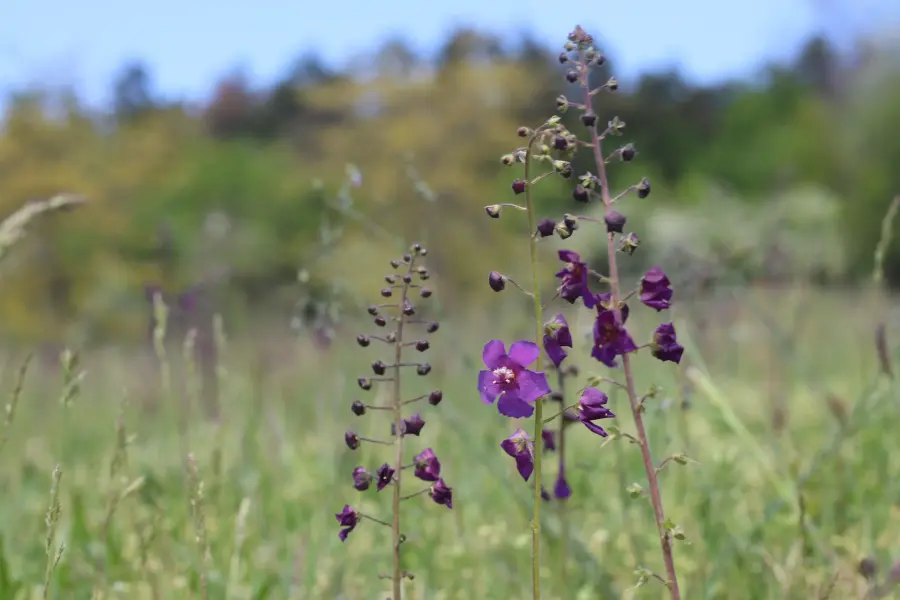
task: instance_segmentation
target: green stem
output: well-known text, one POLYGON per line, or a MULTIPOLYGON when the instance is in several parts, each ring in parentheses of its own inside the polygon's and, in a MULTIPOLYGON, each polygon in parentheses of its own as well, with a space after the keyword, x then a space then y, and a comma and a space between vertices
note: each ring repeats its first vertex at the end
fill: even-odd
MULTIPOLYGON (((558 575, 560 579, 559 584, 563 598, 568 597, 567 556, 569 541, 568 499, 558 499, 557 502, 561 527, 558 575)), ((560 474, 563 474, 565 459, 565 434, 567 422, 562 416, 566 409, 564 408, 560 415, 558 427, 558 438, 557 449, 560 474)), ((558 369, 558 386, 557 390, 562 396, 561 404, 565 405, 565 373, 558 369)))
MULTIPOLYGON (((534 439, 533 504, 533 511, 531 524, 532 534, 532 580, 533 600, 540 600, 540 509, 542 501, 541 489, 543 442, 542 438, 543 422, 543 398, 538 398, 535 403, 533 441, 534 439)), ((528 183, 525 190, 529 242, 533 289, 532 296, 534 308, 535 328, 535 343, 540 345, 543 327, 543 310, 540 294, 540 285, 538 267, 537 241, 532 234, 536 229, 536 220, 532 194, 532 185, 528 183)), ((530 164, 533 145, 540 132, 540 128, 529 138, 524 165, 524 177, 526 182, 530 182, 530 164)), ((539 373, 543 371, 543 355, 539 352, 536 369, 539 373)))

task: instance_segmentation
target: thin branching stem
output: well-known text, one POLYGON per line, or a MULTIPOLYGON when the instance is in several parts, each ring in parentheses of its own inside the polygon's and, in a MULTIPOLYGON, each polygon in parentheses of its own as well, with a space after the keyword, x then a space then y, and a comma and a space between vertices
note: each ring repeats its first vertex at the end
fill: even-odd
MULTIPOLYGON (((666 529, 664 509, 659 488, 658 474, 652 456, 648 438, 643 420, 643 412, 640 400, 636 391, 630 355, 626 353, 622 357, 625 380, 625 387, 634 421, 650 493, 650 497, 658 530, 667 577, 667 584, 672 600, 681 600, 675 567, 671 539, 666 529)), ((605 213, 608 215, 612 208, 612 199, 610 195, 606 167, 603 156, 601 139, 595 124, 591 129, 592 145, 605 213)), ((621 295, 616 256, 616 249, 614 233, 610 232, 607 236, 609 283, 616 322, 621 325, 622 317, 619 303, 621 295)), ((587 81, 587 68, 583 72, 582 84, 584 88, 586 105, 590 105, 591 96, 587 81)))

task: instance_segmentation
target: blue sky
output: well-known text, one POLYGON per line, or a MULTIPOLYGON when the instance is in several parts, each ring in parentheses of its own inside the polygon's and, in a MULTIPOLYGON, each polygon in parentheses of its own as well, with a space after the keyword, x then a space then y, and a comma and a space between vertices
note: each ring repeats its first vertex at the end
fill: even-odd
POLYGON ((154 0, 145 3, 102 0, 3 0, 0 10, 0 94, 25 84, 72 85, 93 104, 107 100, 113 72, 127 59, 142 58, 151 66, 158 90, 166 96, 199 98, 208 94, 215 77, 240 66, 255 83, 264 84, 285 70, 303 51, 318 47, 329 61, 338 65, 361 55, 392 35, 401 35, 422 52, 431 53, 455 25, 470 25, 513 34, 526 30, 542 41, 558 46, 576 21, 606 42, 623 78, 654 67, 679 66, 690 78, 706 81, 750 73, 767 58, 789 56, 811 31, 824 30, 846 39, 869 25, 900 22, 900 2, 893 0, 485 0, 347 0, 331 2, 320 0, 154 0))

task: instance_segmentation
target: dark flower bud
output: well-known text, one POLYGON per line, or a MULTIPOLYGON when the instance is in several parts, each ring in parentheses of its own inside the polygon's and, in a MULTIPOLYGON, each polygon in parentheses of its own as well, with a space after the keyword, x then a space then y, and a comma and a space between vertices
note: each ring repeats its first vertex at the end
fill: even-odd
POLYGON ((441 390, 434 390, 429 394, 428 399, 429 405, 436 406, 442 401, 443 395, 441 390))
POLYGON ((637 187, 637 196, 642 199, 646 198, 650 194, 651 188, 650 180, 645 177, 641 181, 637 187))
POLYGON ((622 161, 626 162, 630 162, 635 158, 636 154, 635 148, 632 144, 628 144, 617 151, 622 161))
POLYGON ((519 127, 517 131, 517 135, 522 138, 526 138, 532 135, 534 133, 533 132, 530 128, 522 126, 524 127, 519 127))
POLYGON ((552 219, 543 219, 538 223, 537 228, 537 233, 542 237, 548 237, 552 235, 554 231, 556 224, 552 219))
POLYGON ((426 330, 428 334, 435 333, 439 328, 439 323, 437 322, 432 322, 427 326, 426 330))
POLYGON ((395 470, 386 463, 385 463, 375 472, 378 480, 376 487, 377 491, 381 491, 393 481, 395 470))
POLYGON ((550 501, 552 498, 550 494, 542 484, 540 493, 541 497, 544 501, 550 501))
POLYGON ((389 288, 383 288, 380 293, 382 297, 388 298, 392 296, 392 290, 389 288))
POLYGON ((607 213, 604 218, 607 228, 607 232, 612 233, 622 233, 624 226, 626 223, 626 217, 618 211, 612 210, 607 213))
POLYGON ((386 371, 386 364, 379 360, 374 362, 370 365, 375 375, 383 375, 386 371))
POLYGON ((581 121, 585 127, 592 127, 596 124, 597 120, 597 115, 589 110, 581 115, 581 121))
POLYGON ((506 278, 501 274, 493 270, 489 275, 489 284, 492 290, 496 292, 500 292, 504 290, 506 286, 506 278))
POLYGON ((402 257, 403 264, 404 263, 409 263, 411 260, 411 256, 408 254, 404 254, 402 257))
POLYGON ((569 56, 567 52, 563 52, 558 55, 558 60, 560 64, 564 64, 569 61, 569 56))
POLYGON ((370 379, 362 377, 364 378, 358 378, 357 382, 360 388, 366 391, 371 390, 372 386, 372 382, 370 379))
POLYGON ((498 205, 490 205, 485 207, 486 214, 490 217, 496 219, 500 217, 502 209, 502 207, 498 205))
POLYGON ((866 557, 861 559, 858 565, 857 570, 860 575, 867 580, 872 580, 877 576, 878 568, 877 562, 871 557, 866 557))
POLYGON ((379 327, 383 327, 385 326, 387 321, 386 321, 385 317, 379 315, 375 317, 374 321, 375 325, 379 327))
POLYGON ((404 274, 402 277, 402 281, 406 284, 407 284, 411 283, 412 279, 411 275, 407 274, 404 274))
POLYGON ((554 138, 554 149, 563 151, 567 149, 569 144, 568 140, 562 135, 556 135, 554 138))
POLYGON ((412 435, 419 436, 421 431, 425 425, 425 421, 421 417, 420 413, 416 413, 407 418, 403 419, 403 433, 406 435, 412 435))
POLYGON ((615 77, 610 77, 605 85, 606 89, 610 91, 614 92, 618 90, 619 84, 615 77))
POLYGON ((569 107, 569 101, 565 96, 561 95, 561 96, 557 97, 556 102, 557 110, 561 112, 566 112, 569 107))
POLYGON ((423 248, 420 243, 414 243, 412 247, 412 251, 417 254, 422 252, 423 248))
POLYGON ((506 166, 510 166, 514 164, 515 162, 515 158, 513 154, 506 154, 501 157, 501 159, 502 163, 506 166))
POLYGON ((635 233, 631 232, 622 237, 619 246, 619 250, 629 255, 633 255, 635 251, 640 245, 640 239, 635 233))
POLYGON ((396 334, 395 332, 390 332, 385 338, 387 343, 395 343, 397 339, 396 334))
POLYGON ((355 415, 360 416, 364 415, 366 411, 366 408, 364 403, 356 399, 351 405, 351 410, 355 415))
POLYGON ((369 337, 365 335, 361 334, 357 336, 357 342, 359 346, 363 347, 367 347, 370 345, 371 341, 369 337))
POLYGON ((403 314, 407 316, 411 316, 415 314, 415 309, 413 305, 407 301, 406 301, 403 306, 402 310, 403 314))
POLYGON ((430 348, 430 343, 426 340, 421 340, 416 342, 415 346, 417 351, 421 352, 425 352, 426 351, 430 348))
POLYGON ((603 66, 606 62, 606 57, 602 54, 597 54, 591 58, 588 62, 588 66, 593 67, 599 67, 603 66))
POLYGON ((562 393, 558 391, 555 391, 551 393, 550 398, 552 401, 561 402, 565 399, 562 393))
POLYGON ((416 371, 419 376, 425 376, 429 374, 432 368, 430 364, 424 363, 417 367, 416 371))
POLYGON ((420 297, 424 298, 428 299, 427 298, 431 297, 433 293, 430 289, 426 288, 422 288, 420 291, 420 297))
POLYGON ((360 440, 357 434, 351 431, 345 431, 345 442, 348 447, 352 450, 356 450, 360 444, 360 440))
POLYGON ((373 478, 363 467, 356 467, 353 471, 354 488, 360 491, 365 491, 369 488, 373 478))
POLYGON ((377 307, 373 305, 367 308, 368 313, 373 316, 377 316, 378 314, 378 307, 377 307))
POLYGON ((518 195, 524 192, 527 184, 525 180, 521 179, 517 179, 512 183, 511 187, 514 193, 518 195))
POLYGON ((390 263, 393 268, 398 268, 401 262, 395 259, 391 259, 390 263))
POLYGON ((394 275, 385 275, 384 278, 385 282, 391 285, 393 285, 396 281, 396 279, 394 275))
POLYGON ((587 189, 581 185, 577 185, 573 191, 573 197, 576 201, 580 202, 585 203, 589 202, 589 193, 587 189))
POLYGON ((576 217, 567 213, 564 217, 563 223, 570 233, 575 231, 578 227, 578 222, 576 217))
POLYGON ((569 69, 566 73, 565 77, 568 82, 574 84, 579 80, 580 76, 577 70, 573 69, 569 69))

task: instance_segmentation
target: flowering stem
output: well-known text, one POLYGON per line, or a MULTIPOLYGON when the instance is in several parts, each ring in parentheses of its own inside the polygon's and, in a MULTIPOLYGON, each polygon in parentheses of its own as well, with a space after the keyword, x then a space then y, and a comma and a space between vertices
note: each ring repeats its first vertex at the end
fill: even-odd
MULTIPOLYGON (((565 414, 566 411, 577 407, 577 403, 570 405, 565 407, 554 415, 543 420, 543 424, 548 424, 565 414)), ((561 387, 564 375, 560 374, 560 385, 561 387)), ((558 391, 564 394, 562 386, 558 391)), ((565 423, 565 419, 559 419, 564 423, 565 423)))
MULTIPOLYGON (((535 402, 533 442, 534 442, 533 499, 533 511, 531 524, 532 534, 532 582, 533 600, 540 600, 540 509, 542 501, 541 489, 543 442, 542 436, 543 426, 543 398, 538 398, 535 402)), ((536 229, 536 220, 532 194, 532 185, 528 184, 525 189, 527 215, 533 290, 532 294, 535 324, 535 343, 540 346, 543 327, 543 307, 541 303, 537 248, 537 241, 532 234, 536 229)), ((540 129, 533 133, 528 142, 524 164, 524 180, 530 182, 530 168, 533 145, 540 133, 540 129)), ((536 371, 543 372, 543 360, 542 353, 538 353, 536 371)))
MULTIPOLYGON (((650 496, 658 531, 667 577, 666 583, 672 600, 681 600, 675 567, 671 541, 665 525, 666 520, 659 487, 658 475, 654 465, 647 435, 643 421, 643 411, 635 387, 630 355, 625 353, 622 357, 625 379, 625 387, 634 421, 650 492, 650 496)), ((605 212, 607 216, 612 209, 612 200, 610 196, 605 162, 602 154, 601 139, 595 126, 591 127, 592 144, 605 212)), ((621 309, 619 304, 620 292, 614 233, 610 232, 607 237, 609 272, 608 276, 615 317, 618 324, 622 323, 621 309)), ((583 83, 586 106, 591 104, 591 95, 587 82, 587 69, 584 69, 583 83)))
MULTIPOLYGON (((401 381, 401 372, 403 348, 403 333, 406 317, 402 311, 397 318, 394 365, 392 406, 393 410, 395 445, 395 480, 393 488, 392 511, 393 560, 392 577, 392 600, 401 600, 403 573, 401 567, 401 558, 400 554, 402 541, 400 523, 400 508, 403 498, 401 494, 401 476, 403 464, 403 417, 402 410, 404 403, 402 398, 401 381)), ((404 282, 399 305, 405 306, 408 300, 409 284, 404 282)), ((408 264, 407 275, 412 274, 413 264, 415 259, 411 256, 408 264)))
MULTIPOLYGON (((560 579, 561 593, 564 598, 568 596, 567 561, 567 552, 569 544, 569 523, 567 506, 569 501, 558 497, 558 508, 561 528, 558 575, 560 579)), ((565 434, 567 423, 565 418, 560 418, 558 426, 558 441, 557 445, 559 472, 562 477, 565 463, 565 434)), ((566 375, 564 371, 558 369, 558 392, 562 397, 562 404, 565 404, 565 383, 566 375)), ((559 414, 563 415, 567 409, 563 408, 559 414)))

